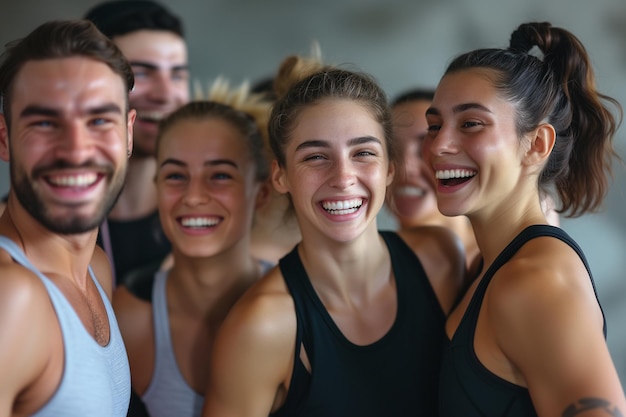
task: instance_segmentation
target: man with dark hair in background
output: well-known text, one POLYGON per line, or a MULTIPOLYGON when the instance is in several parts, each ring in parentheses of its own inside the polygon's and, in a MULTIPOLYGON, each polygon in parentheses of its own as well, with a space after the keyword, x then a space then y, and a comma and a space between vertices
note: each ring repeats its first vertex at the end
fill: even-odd
POLYGON ((135 146, 129 164, 127 176, 123 191, 100 231, 99 242, 109 255, 113 265, 117 283, 132 286, 132 276, 151 277, 172 248, 160 227, 156 199, 156 189, 153 182, 156 171, 155 144, 159 121, 189 100, 189 75, 187 49, 181 20, 162 5, 150 0, 117 0, 100 3, 88 11, 85 18, 91 21, 120 48, 132 66, 135 76, 135 86, 130 95, 130 107, 137 111, 137 117, 134 127, 135 146))

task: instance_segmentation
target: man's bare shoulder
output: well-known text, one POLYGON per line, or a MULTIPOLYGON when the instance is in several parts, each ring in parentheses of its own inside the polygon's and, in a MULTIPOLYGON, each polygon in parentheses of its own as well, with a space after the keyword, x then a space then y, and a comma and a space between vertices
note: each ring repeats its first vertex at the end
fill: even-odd
POLYGON ((2 396, 16 399, 22 396, 28 396, 31 390, 41 393, 39 381, 57 379, 62 371, 62 337, 53 307, 45 287, 40 279, 31 271, 13 261, 5 251, 0 250, 0 353, 0 372, 3 376, 2 396))
MULTIPOLYGON (((44 286, 39 278, 29 269, 14 261, 10 255, 5 251, 0 248, 0 300, 4 300, 9 301, 16 297, 29 297, 30 300, 34 301, 38 298, 41 299, 48 299, 47 293, 44 286)), ((15 302, 19 305, 19 299, 15 302)))

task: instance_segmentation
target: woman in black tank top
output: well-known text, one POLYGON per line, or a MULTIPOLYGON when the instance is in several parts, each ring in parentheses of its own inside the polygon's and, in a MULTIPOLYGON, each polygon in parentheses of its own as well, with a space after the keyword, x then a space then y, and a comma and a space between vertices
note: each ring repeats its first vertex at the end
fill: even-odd
POLYGON ((393 232, 378 232, 376 220, 395 170, 389 111, 384 92, 367 74, 326 67, 292 56, 282 64, 275 84, 291 86, 273 107, 268 129, 275 158, 271 175, 275 189, 290 196, 302 235, 302 240, 278 265, 248 291, 229 313, 215 343, 204 416, 352 416, 367 417, 425 415, 437 415, 437 384, 444 335, 445 316, 457 294, 465 266, 461 247, 453 233, 435 226, 424 231, 418 256, 393 232))
POLYGON ((606 192, 610 159, 616 155, 612 143, 617 123, 608 105, 620 106, 616 101, 596 91, 591 64, 583 46, 571 32, 545 23, 526 23, 517 28, 507 49, 482 49, 463 54, 452 61, 438 85, 431 107, 427 110, 428 128, 425 157, 437 180, 437 198, 440 211, 447 216, 466 215, 470 219, 483 258, 482 270, 447 321, 446 328, 449 341, 445 351, 440 382, 440 415, 445 416, 526 416, 623 415, 626 411, 626 399, 606 344, 604 317, 586 261, 578 246, 560 229, 548 225, 540 203, 541 195, 552 185, 560 202, 560 213, 576 217, 599 207, 606 192))

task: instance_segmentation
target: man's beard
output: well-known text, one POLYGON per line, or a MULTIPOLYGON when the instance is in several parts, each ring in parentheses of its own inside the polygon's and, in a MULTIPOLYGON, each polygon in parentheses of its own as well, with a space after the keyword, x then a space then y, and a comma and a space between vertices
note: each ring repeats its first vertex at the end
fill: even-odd
MULTIPOLYGON (((108 166, 106 180, 108 184, 107 191, 92 215, 87 216, 83 215, 64 216, 60 215, 53 216, 47 204, 35 188, 23 171, 19 171, 15 163, 11 160, 10 164, 11 178, 11 186, 18 200, 30 215, 47 229, 55 233, 66 235, 79 234, 90 231, 98 227, 106 217, 116 202, 123 188, 126 172, 126 166, 120 171, 116 173, 108 166)), ((71 166, 61 161, 51 166, 47 166, 46 170, 53 168, 67 168, 71 166)), ((95 163, 88 162, 76 168, 95 167, 95 163)), ((41 176, 35 171, 33 177, 41 176)))

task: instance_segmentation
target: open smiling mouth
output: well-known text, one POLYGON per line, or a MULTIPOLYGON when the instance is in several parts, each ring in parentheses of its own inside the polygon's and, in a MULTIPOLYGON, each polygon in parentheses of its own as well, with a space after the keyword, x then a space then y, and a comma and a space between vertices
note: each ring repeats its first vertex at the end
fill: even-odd
POLYGON ((74 175, 54 176, 50 176, 46 178, 48 183, 56 187, 71 188, 77 189, 84 188, 88 188, 96 182, 98 178, 98 174, 94 173, 86 173, 88 174, 74 175))
POLYGON ((137 117, 140 120, 146 122, 155 123, 159 123, 162 119, 166 117, 166 114, 162 112, 150 111, 141 111, 143 112, 138 112, 137 117))
POLYGON ((333 215, 341 215, 350 214, 355 212, 363 205, 363 200, 359 198, 355 199, 339 201, 326 201, 322 203, 322 207, 329 213, 333 215))
POLYGON ((193 229, 201 229, 210 228, 215 226, 220 223, 220 219, 213 217, 190 217, 186 218, 180 219, 180 223, 183 227, 193 229))
POLYGON ((440 170, 436 171, 436 177, 440 182, 443 186, 453 186, 461 184, 468 181, 476 175, 477 171, 462 169, 457 169, 453 170, 440 170))
POLYGON ((411 186, 405 185, 407 186, 403 186, 399 187, 396 191, 397 196, 407 197, 423 197, 426 193, 425 189, 420 187, 415 186, 411 186))

